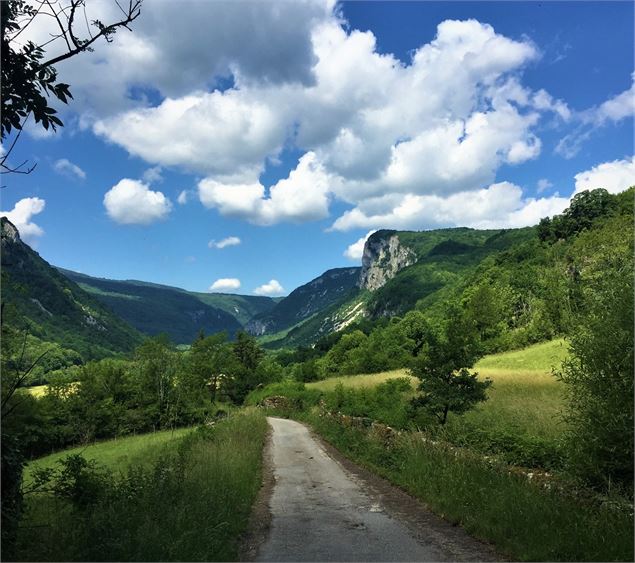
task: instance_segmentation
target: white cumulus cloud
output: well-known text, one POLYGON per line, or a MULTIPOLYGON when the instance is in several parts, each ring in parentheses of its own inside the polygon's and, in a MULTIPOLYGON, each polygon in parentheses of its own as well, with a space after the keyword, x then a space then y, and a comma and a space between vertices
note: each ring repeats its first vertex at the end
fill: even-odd
POLYGON ((575 193, 598 188, 603 188, 612 193, 618 193, 625 190, 631 186, 635 185, 635 157, 629 159, 617 160, 600 164, 590 169, 579 173, 575 175, 575 193))
POLYGON ((443 196, 482 189, 495 181, 497 170, 504 164, 516 165, 539 156, 542 144, 535 131, 543 115, 550 113, 565 121, 571 116, 566 104, 543 90, 534 92, 520 83, 521 70, 540 55, 530 39, 513 40, 495 32, 491 26, 474 20, 440 22, 434 40, 417 48, 408 64, 378 51, 374 33, 348 29, 331 6, 311 23, 308 42, 310 80, 280 81, 253 80, 236 71, 233 85, 223 91, 194 89, 182 95, 170 95, 156 105, 131 109, 95 121, 94 132, 155 165, 174 166, 205 176, 198 184, 199 201, 225 215, 240 218, 259 225, 318 220, 328 216, 331 202, 336 199, 355 206, 387 194, 384 204, 409 196, 443 196), (295 146, 303 154, 289 176, 268 187, 259 181, 268 160, 276 160, 288 146, 295 146), (165 137, 178 140, 165 144, 165 137))
POLYGON ((268 282, 254 289, 254 294, 258 295, 267 296, 274 296, 283 294, 285 291, 284 289, 278 281, 273 279, 268 282))
POLYGON ((257 181, 249 184, 224 182, 207 178, 198 183, 199 199, 206 207, 218 209, 221 214, 245 219, 258 225, 270 225, 283 221, 301 222, 320 219, 328 216, 329 190, 336 184, 336 179, 331 178, 317 159, 315 153, 309 152, 301 157, 296 168, 290 172, 288 177, 280 180, 269 189, 268 198, 264 186, 257 181))
POLYGON ((209 287, 209 291, 214 292, 218 292, 233 291, 237 290, 241 287, 241 283, 239 279, 235 278, 220 278, 213 282, 211 286, 209 287))
POLYGON ((213 248, 222 249, 227 247, 232 246, 240 245, 242 241, 239 237, 234 236, 230 236, 218 241, 214 240, 210 240, 208 243, 208 248, 213 248))
POLYGON ((0 211, 0 216, 4 216, 15 225, 19 232, 22 239, 29 244, 35 243, 40 236, 44 233, 43 229, 32 221, 32 217, 42 212, 45 207, 45 200, 35 197, 31 197, 22 199, 16 203, 11 211, 0 211))
POLYGON ((354 228, 424 229, 457 226, 466 226, 476 228, 502 228, 527 226, 535 224, 544 216, 560 213, 568 204, 570 198, 563 198, 556 195, 546 198, 524 198, 522 190, 519 186, 508 182, 501 182, 480 190, 459 193, 448 196, 424 196, 408 194, 385 206, 380 205, 374 210, 372 202, 349 211, 335 221, 332 229, 345 231, 354 228))
POLYGON ((86 175, 85 171, 78 166, 67 159, 63 158, 56 161, 53 165, 53 169, 57 172, 61 174, 82 180, 86 180, 86 175))
POLYGON ((376 230, 371 230, 365 235, 347 247, 343 254, 347 258, 354 261, 358 261, 362 259, 364 247, 367 240, 376 230))
POLYGON ((163 178, 162 173, 162 168, 159 166, 154 166, 144 171, 142 178, 145 182, 149 184, 162 182, 163 178))
POLYGON ((103 200, 107 213, 111 219, 120 224, 132 224, 147 225, 167 217, 172 207, 171 203, 162 192, 150 190, 148 185, 140 181, 125 178, 121 180, 106 193, 103 200))

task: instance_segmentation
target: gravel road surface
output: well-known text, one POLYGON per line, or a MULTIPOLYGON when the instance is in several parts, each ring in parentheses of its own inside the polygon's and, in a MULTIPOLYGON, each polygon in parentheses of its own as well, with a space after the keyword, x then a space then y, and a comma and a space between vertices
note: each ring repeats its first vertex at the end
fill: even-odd
POLYGON ((314 437, 304 425, 291 420, 268 418, 272 431, 268 457, 273 473, 273 488, 268 499, 270 522, 264 541, 256 550, 256 561, 485 561, 500 560, 491 548, 471 538, 460 529, 431 514, 425 507, 403 492, 391 486, 385 481, 369 474, 337 454, 333 449, 314 437))

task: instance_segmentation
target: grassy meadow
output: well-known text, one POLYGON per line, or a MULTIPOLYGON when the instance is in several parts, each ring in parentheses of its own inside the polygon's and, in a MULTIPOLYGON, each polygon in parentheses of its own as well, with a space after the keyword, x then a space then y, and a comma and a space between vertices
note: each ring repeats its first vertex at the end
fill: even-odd
POLYGON ((28 463, 24 472, 24 480, 26 485, 30 484, 33 471, 38 469, 55 467, 61 459, 73 454, 81 454, 85 459, 94 461, 112 470, 119 471, 125 471, 131 464, 146 464, 153 460, 163 447, 169 447, 193 430, 192 428, 180 428, 177 429, 124 437, 68 449, 51 454, 28 463))
MULTIPOLYGON (((18 540, 17 560, 30 561, 228 561, 237 560, 241 534, 245 531, 252 506, 261 484, 261 459, 267 428, 265 417, 254 409, 245 409, 210 427, 176 433, 164 432, 96 444, 83 452, 104 465, 96 470, 85 468, 80 474, 58 475, 47 491, 26 494, 26 517, 22 523, 18 540)), ((53 466, 69 451, 35 461, 28 468, 53 466)))
MULTIPOLYGON (((486 449, 494 442, 494 453, 518 438, 532 449, 556 448, 563 429, 560 415, 564 405, 563 385, 553 376, 552 369, 559 366, 567 356, 567 348, 563 339, 537 344, 524 349, 485 356, 474 367, 481 378, 490 378, 493 383, 488 392, 488 400, 462 416, 450 415, 444 433, 446 438, 464 445, 476 445, 486 449)), ((336 377, 306 384, 307 388, 327 392, 334 391, 338 385, 353 389, 369 389, 390 380, 405 377, 411 380, 414 394, 418 380, 408 374, 408 370, 400 369, 387 372, 336 377)))

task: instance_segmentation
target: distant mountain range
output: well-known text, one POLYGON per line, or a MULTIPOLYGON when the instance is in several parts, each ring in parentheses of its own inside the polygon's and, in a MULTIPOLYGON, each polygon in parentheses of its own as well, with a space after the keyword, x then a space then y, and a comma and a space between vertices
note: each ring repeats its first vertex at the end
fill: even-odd
POLYGON ((201 329, 207 334, 226 331, 231 338, 255 315, 271 310, 276 304, 276 300, 268 297, 225 294, 212 294, 189 292, 179 288, 134 280, 113 280, 93 277, 61 268, 58 270, 72 280, 119 316, 144 334, 151 335, 167 333, 175 344, 188 344, 192 342, 201 329))
POLYGON ((383 230, 373 234, 366 243, 361 267, 331 269, 283 298, 192 292, 177 288, 143 281, 102 279, 51 266, 20 240, 16 228, 3 218, 3 299, 14 304, 39 336, 75 349, 85 358, 130 350, 145 335, 168 334, 175 344, 190 344, 201 329, 207 334, 224 331, 232 338, 238 330, 245 330, 258 337, 267 348, 274 348, 309 345, 322 336, 344 328, 360 320, 400 315, 415 307, 432 306, 484 259, 513 245, 536 237, 535 228, 503 230, 443 229, 421 232, 383 230))

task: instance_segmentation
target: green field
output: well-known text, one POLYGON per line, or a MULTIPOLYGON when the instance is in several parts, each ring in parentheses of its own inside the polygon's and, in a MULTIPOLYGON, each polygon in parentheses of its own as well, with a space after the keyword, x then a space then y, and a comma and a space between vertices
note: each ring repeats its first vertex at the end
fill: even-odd
POLYGON ((30 393, 30 394, 37 398, 43 397, 46 393, 48 388, 48 385, 37 385, 35 386, 31 386, 25 389, 30 393))
POLYGON ((26 466, 24 474, 25 485, 30 482, 32 471, 36 468, 54 467, 59 460, 70 454, 80 454, 88 460, 94 460, 114 470, 124 470, 132 463, 136 463, 151 459, 158 446, 167 445, 191 432, 192 428, 181 428, 173 430, 161 431, 152 433, 126 437, 100 442, 90 445, 67 449, 38 459, 31 462, 26 466))
POLYGON ((481 359, 475 366, 475 370, 521 370, 525 371, 530 370, 544 372, 551 372, 552 368, 557 367, 567 358, 568 350, 566 342, 562 338, 550 341, 533 345, 523 349, 489 355, 481 359))
MULTIPOLYGON (((552 465, 557 463, 559 441, 564 429, 560 414, 564 407, 564 386, 552 375, 552 369, 560 364, 568 355, 565 341, 560 339, 538 344, 519 350, 486 356, 477 363, 474 368, 481 378, 490 378, 493 383, 488 392, 488 400, 462 416, 450 415, 447 425, 441 430, 445 438, 454 443, 470 446, 489 453, 506 453, 511 461, 521 464, 552 465)), ((407 370, 403 369, 380 373, 337 377, 307 384, 307 388, 333 392, 338 384, 357 389, 370 388, 393 378, 410 377, 415 389, 417 380, 408 375, 407 370)))
POLYGON ((66 478, 64 491, 72 490, 74 495, 54 493, 60 487, 26 495, 24 518, 18 537, 17 561, 229 561, 238 559, 241 539, 245 531, 253 503, 261 484, 261 461, 267 426, 264 414, 253 409, 243 409, 210 427, 156 433, 104 442, 82 450, 75 448, 30 463, 26 471, 38 467, 53 467, 60 458, 71 453, 81 453, 111 469, 110 477, 102 478, 88 467, 79 478, 66 478))

